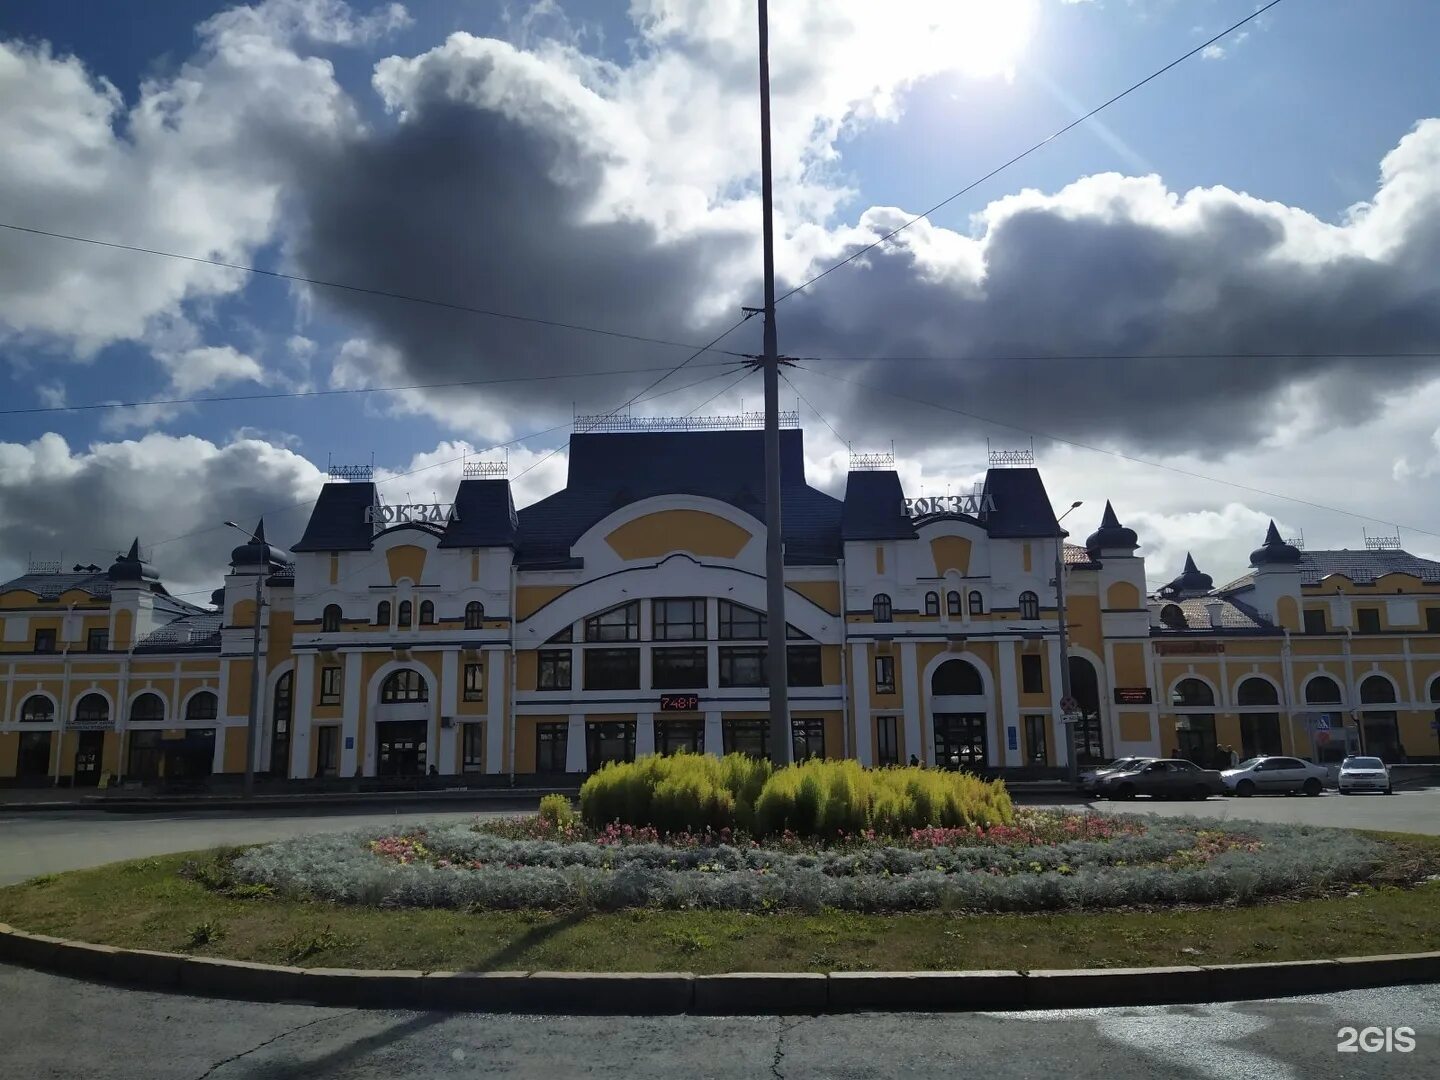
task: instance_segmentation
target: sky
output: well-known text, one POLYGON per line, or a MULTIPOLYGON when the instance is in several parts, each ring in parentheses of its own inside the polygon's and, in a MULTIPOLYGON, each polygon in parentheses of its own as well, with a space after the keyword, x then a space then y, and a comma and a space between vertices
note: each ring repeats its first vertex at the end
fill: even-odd
MULTIPOLYGON (((168 586, 203 601, 239 539, 220 522, 265 517, 272 540, 295 542, 329 463, 374 463, 388 501, 447 499, 467 458, 507 459, 520 506, 564 485, 567 434, 575 414, 729 414, 761 407, 761 383, 730 355, 758 351, 761 255, 755 8, 748 0, 417 0, 411 3, 269 0, 243 5, 186 0, 127 5, 11 0, 0 17, 0 224, 0 296, 0 577, 41 559, 104 565, 137 534, 168 586), (271 271, 262 274, 83 242, 125 245, 271 271)), ((1440 555, 1440 134, 1431 43, 1440 39, 1440 6, 1413 0, 1286 0, 1015 164, 979 178, 1257 9, 1247 0, 775 0, 770 9, 779 345, 791 357, 781 403, 801 411, 811 483, 841 495, 851 451, 892 449, 910 495, 969 490, 983 475, 989 449, 1032 448, 1057 508, 1083 502, 1065 523, 1080 538, 1096 527, 1106 499, 1139 535, 1153 586, 1176 574, 1188 550, 1219 584, 1242 574, 1270 519, 1309 547, 1363 547, 1367 536, 1397 536, 1416 554, 1440 555), (943 201, 944 206, 793 295, 784 295, 943 201)))

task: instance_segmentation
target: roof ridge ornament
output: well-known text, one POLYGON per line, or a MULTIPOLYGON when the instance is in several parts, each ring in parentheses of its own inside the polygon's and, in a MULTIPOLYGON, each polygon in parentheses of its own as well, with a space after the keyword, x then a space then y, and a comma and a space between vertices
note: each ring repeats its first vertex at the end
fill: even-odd
POLYGON ((987 437, 987 451, 989 466, 993 468, 1008 467, 1034 467, 1035 463, 1034 450, 1034 442, 1032 437, 1029 448, 1013 449, 994 448, 987 437))

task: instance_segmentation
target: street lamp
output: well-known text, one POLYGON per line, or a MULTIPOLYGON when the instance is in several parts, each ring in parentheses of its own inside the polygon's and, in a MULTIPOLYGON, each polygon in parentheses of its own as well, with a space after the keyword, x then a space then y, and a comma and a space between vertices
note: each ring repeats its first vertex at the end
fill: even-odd
MULTIPOLYGON (((1068 637, 1063 562, 1063 531, 1057 527, 1069 513, 1083 505, 1083 501, 1074 501, 1067 510, 1056 519, 1057 523, 1055 566, 1057 597, 1059 656, 1061 671, 1062 703, 1071 697, 1071 683, 1069 666, 1068 637)), ((1078 770, 1073 722, 1065 722, 1068 776, 1072 783, 1078 783, 1078 770)))
MULTIPOLYGON (((247 798, 254 797, 255 759, 257 748, 258 714, 260 689, 259 670, 261 634, 262 585, 265 575, 261 573, 255 577, 255 609, 253 621, 250 692, 247 720, 247 736, 243 794, 247 798)), ((265 542, 239 524, 228 520, 223 523, 243 533, 255 544, 264 546, 265 542)))

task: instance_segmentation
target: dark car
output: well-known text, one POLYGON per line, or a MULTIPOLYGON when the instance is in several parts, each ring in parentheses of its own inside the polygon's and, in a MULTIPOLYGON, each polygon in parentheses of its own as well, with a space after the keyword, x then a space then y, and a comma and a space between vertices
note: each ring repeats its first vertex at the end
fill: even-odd
POLYGON ((1141 794, 1156 798, 1204 799, 1212 795, 1222 795, 1227 790, 1221 775, 1217 770, 1202 769, 1190 761, 1181 759, 1158 759, 1144 761, 1127 769, 1105 774, 1098 779, 1098 792, 1100 796, 1115 799, 1129 799, 1141 794))

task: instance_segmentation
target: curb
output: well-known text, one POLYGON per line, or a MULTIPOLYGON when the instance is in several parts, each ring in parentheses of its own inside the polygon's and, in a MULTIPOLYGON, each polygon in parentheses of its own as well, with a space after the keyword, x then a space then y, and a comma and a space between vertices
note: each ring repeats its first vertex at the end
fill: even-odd
POLYGON ((301 968, 111 947, 25 932, 0 923, 0 962, 139 989, 264 1002, 303 1002, 336 1007, 603 1015, 785 1015, 879 1011, 989 1011, 1199 1003, 1302 995, 1385 986, 1440 982, 1440 952, 1220 966, 1016 971, 779 973, 608 973, 534 971, 442 972, 301 968))

